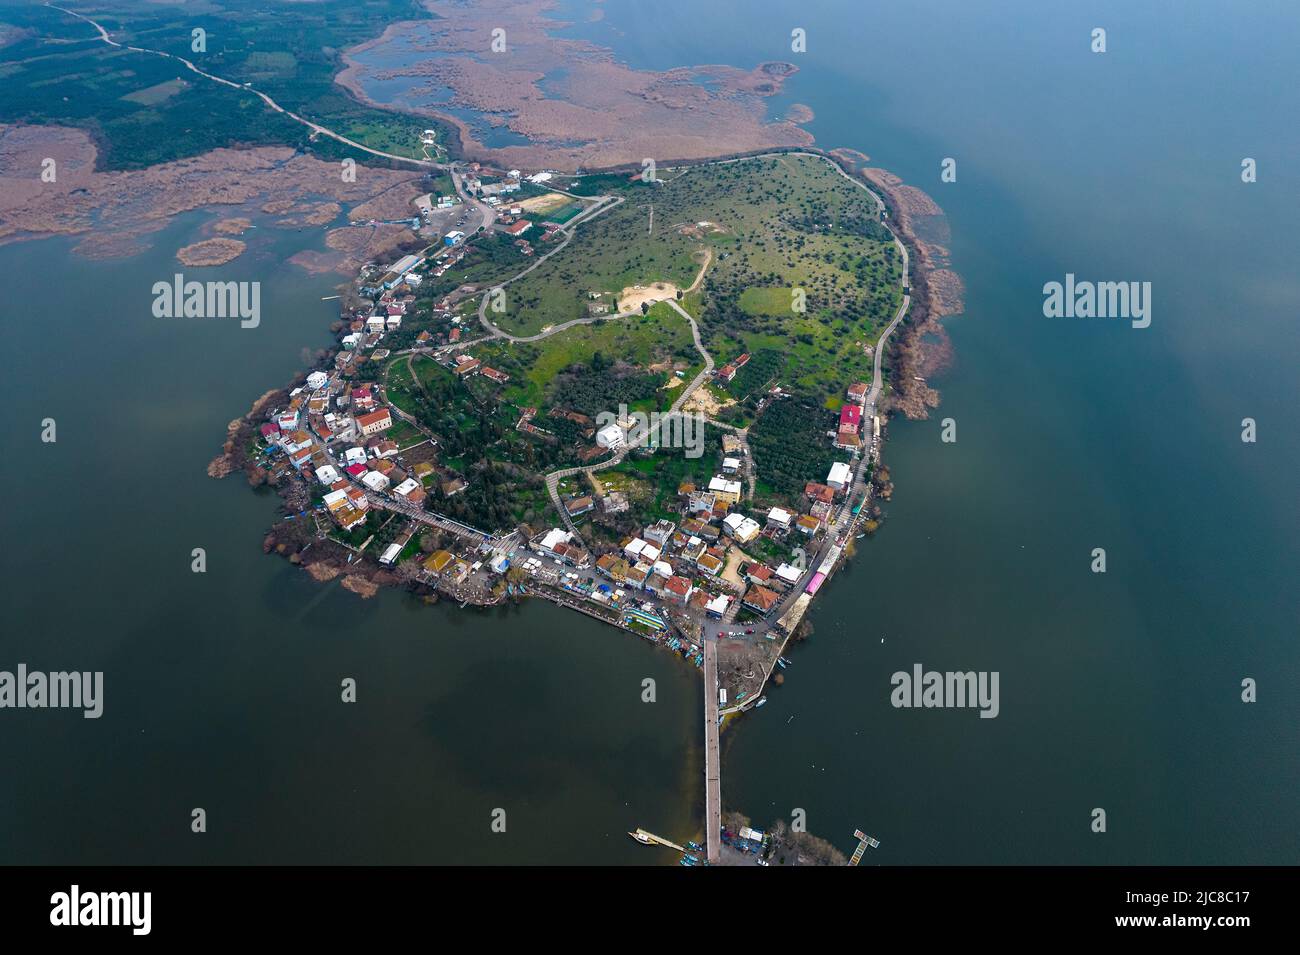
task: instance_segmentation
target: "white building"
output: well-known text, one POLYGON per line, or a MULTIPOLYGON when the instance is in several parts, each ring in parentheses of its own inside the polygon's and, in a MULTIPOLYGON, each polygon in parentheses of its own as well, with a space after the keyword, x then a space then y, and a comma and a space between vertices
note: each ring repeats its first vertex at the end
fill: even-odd
POLYGON ((367 459, 367 454, 364 448, 358 447, 353 447, 347 449, 344 453, 344 460, 347 465, 364 464, 367 459))
POLYGON ((734 457, 725 457, 722 463, 722 469, 725 474, 734 474, 739 470, 741 463, 739 459, 734 457))
POLYGON ((715 476, 710 480, 709 491, 716 495, 728 499, 729 504, 738 501, 741 494, 741 485, 740 481, 728 480, 721 476, 715 476))
POLYGON ((333 465, 327 464, 316 470, 316 478, 322 484, 328 486, 334 484, 340 479, 340 475, 333 465))
POLYGON ((361 479, 361 483, 372 490, 378 492, 383 492, 388 488, 391 482, 385 475, 377 471, 368 471, 361 479))
POLYGON ((408 498, 411 492, 421 488, 420 483, 412 478, 407 478, 395 487, 393 493, 404 498, 408 498))
POLYGON ((561 528, 552 528, 537 545, 537 549, 544 554, 554 555, 556 547, 569 543, 573 537, 572 533, 566 531, 561 528))
POLYGON ((775 527, 785 530, 789 529, 793 520, 793 515, 789 512, 779 507, 772 507, 767 516, 767 521, 769 526, 775 527))
POLYGON ((726 517, 723 522, 724 528, 734 539, 741 543, 746 543, 758 536, 761 531, 761 526, 755 521, 734 511, 726 517))
POLYGON ((828 473, 826 484, 836 490, 842 490, 850 484, 852 479, 852 470, 848 464, 839 462, 834 462, 828 473))
POLYGON ((314 391, 324 387, 328 381, 328 375, 322 371, 315 371, 308 375, 306 381, 309 388, 314 391))
POLYGON ((778 566, 775 572, 776 577, 788 584, 794 584, 801 578, 802 572, 796 567, 787 563, 783 563, 778 566))
POLYGON ((624 546, 624 554, 628 561, 633 562, 638 559, 647 545, 645 541, 640 538, 634 538, 624 546))
POLYGON ((596 435, 596 442, 599 447, 617 450, 625 446, 626 440, 626 433, 618 424, 613 423, 599 430, 596 435))

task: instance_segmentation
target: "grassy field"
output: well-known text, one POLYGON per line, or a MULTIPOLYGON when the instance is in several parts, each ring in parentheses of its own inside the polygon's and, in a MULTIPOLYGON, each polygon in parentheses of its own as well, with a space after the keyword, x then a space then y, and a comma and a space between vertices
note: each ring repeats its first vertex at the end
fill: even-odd
POLYGON ((715 255, 700 293, 685 302, 701 322, 706 343, 720 363, 743 352, 767 352, 781 357, 776 367, 765 368, 765 381, 818 396, 842 391, 847 384, 870 377, 871 360, 867 352, 900 302, 901 261, 867 191, 847 181, 829 163, 817 157, 790 155, 735 163, 697 166, 678 171, 668 182, 651 185, 606 175, 599 183, 624 199, 623 204, 579 227, 571 244, 510 288, 507 312, 494 318, 500 326, 517 334, 533 334, 548 326, 585 316, 593 292, 603 293, 602 302, 628 286, 665 280, 684 288, 696 278, 699 251, 710 247, 715 255), (651 204, 654 209, 654 232, 649 234, 651 204))
POLYGON ((576 364, 587 364, 597 354, 641 367, 673 362, 696 365, 700 362, 686 321, 664 303, 652 308, 646 316, 578 326, 534 343, 511 343, 503 341, 475 347, 471 353, 488 364, 513 376, 502 397, 520 406, 541 407, 564 400, 564 395, 550 392, 550 385, 560 372, 576 364))

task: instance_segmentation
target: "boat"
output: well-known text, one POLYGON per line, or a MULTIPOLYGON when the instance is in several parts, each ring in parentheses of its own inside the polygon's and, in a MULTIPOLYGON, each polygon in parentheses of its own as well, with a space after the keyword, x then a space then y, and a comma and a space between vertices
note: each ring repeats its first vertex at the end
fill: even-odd
POLYGON ((764 696, 759 698, 755 704, 755 708, 763 707, 767 701, 766 697, 764 696))
POLYGON ((627 832, 629 833, 627 834, 643 845, 651 845, 653 844, 650 838, 645 834, 643 830, 637 829, 639 830, 627 832))
POLYGON ((790 661, 782 656, 777 658, 777 663, 780 668, 784 669, 790 665, 790 661))

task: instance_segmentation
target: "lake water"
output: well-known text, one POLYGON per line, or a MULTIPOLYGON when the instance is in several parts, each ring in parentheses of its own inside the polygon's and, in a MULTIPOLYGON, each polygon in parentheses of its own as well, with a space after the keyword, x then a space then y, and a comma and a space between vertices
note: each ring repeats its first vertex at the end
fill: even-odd
MULTIPOLYGON (((857 148, 937 198, 953 227, 952 261, 967 283, 966 314, 947 323, 958 355, 932 421, 893 423, 885 454, 897 487, 883 530, 819 596, 814 633, 766 705, 725 734, 723 801, 763 824, 803 808, 811 830, 850 850, 855 827, 882 839, 870 860, 885 863, 1294 863, 1298 858, 1296 585, 1297 216, 1295 48, 1300 22, 1296 5, 1098 4, 1066 12, 1023 0, 984 10, 953 0, 880 6, 608 0, 595 24, 577 2, 569 35, 591 37, 637 68, 792 59, 801 67, 771 109, 807 102, 820 146, 857 148), (890 674, 913 666, 1000 673, 1000 715, 890 707, 890 674), (1152 324, 1043 317, 1041 287, 1070 271, 1083 279, 1152 282, 1152 324), (1089 53, 1089 32, 1107 28, 1109 52, 1089 53), (790 54, 792 28, 807 29, 808 53, 790 54), (958 182, 939 182, 942 158, 957 158, 958 182), (1259 182, 1239 181, 1244 156, 1258 160, 1259 182), (1242 679, 1258 680, 1259 703, 1240 702, 1242 679), (940 442, 940 418, 956 420, 957 443, 940 442), (1258 421, 1258 442, 1240 441, 1242 418, 1258 421), (1107 573, 1089 571, 1095 547, 1106 548, 1107 573), (1107 833, 1089 831, 1094 808, 1106 810, 1107 833)), ((106 716, 6 710, 0 741, 0 854, 15 861, 667 862, 622 835, 635 825, 684 837, 700 822, 699 674, 636 640, 545 604, 485 615, 421 606, 395 591, 366 602, 259 552, 276 499, 203 474, 231 418, 301 368, 301 348, 326 344, 332 279, 306 277, 282 261, 315 236, 269 232, 225 272, 264 281, 261 328, 152 319, 148 286, 176 270, 170 251, 194 237, 204 216, 177 219, 148 254, 103 264, 70 256, 62 239, 2 248, 5 414, 0 425, 16 472, 3 522, 6 613, 0 667, 106 670, 106 716), (359 703, 339 703, 339 680, 357 678, 359 703), (190 835, 192 807, 208 809, 209 833, 190 835), (207 548, 209 573, 189 573, 194 546, 207 548), (58 420, 57 444, 37 440, 43 417, 58 420), (659 703, 640 703, 643 678, 656 679, 659 703), (489 832, 492 809, 507 810, 507 834, 489 832)))

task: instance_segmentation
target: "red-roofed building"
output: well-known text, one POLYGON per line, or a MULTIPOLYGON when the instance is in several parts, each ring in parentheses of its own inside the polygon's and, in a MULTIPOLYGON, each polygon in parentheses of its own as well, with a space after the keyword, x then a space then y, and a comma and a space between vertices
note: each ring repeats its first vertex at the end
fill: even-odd
POLYGON ((673 603, 682 604, 686 602, 693 588, 689 580, 679 576, 674 576, 669 578, 663 586, 663 597, 673 603))
POLYGON ((387 407, 374 412, 357 416, 356 421, 363 435, 372 435, 392 427, 392 420, 387 407))
POLYGON ((741 604, 763 615, 767 615, 779 601, 779 595, 774 591, 759 585, 752 585, 746 592, 741 604))

